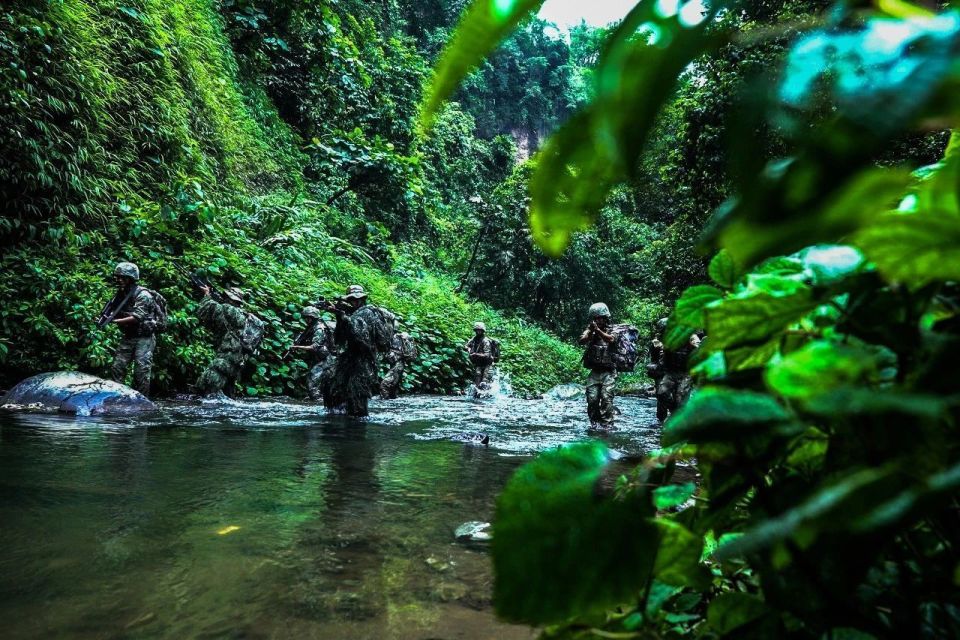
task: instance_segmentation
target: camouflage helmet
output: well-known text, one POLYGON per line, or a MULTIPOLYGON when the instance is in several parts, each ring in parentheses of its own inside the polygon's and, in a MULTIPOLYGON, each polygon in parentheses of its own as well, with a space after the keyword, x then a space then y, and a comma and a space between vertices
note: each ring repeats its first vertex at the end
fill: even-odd
POLYGON ((224 290, 224 295, 232 302, 239 304, 243 303, 245 298, 245 292, 241 289, 237 287, 230 287, 224 290))
POLYGON ((361 285, 351 285, 347 288, 347 292, 344 297, 346 299, 365 299, 367 295, 364 289, 361 285))
POLYGON ((485 332, 486 330, 485 324, 482 322, 476 322, 473 327, 475 331, 481 331, 485 332))
POLYGON ((609 318, 611 314, 608 307, 605 303, 595 303, 589 308, 588 315, 591 320, 595 319, 599 317, 604 317, 609 318))
POLYGON ((319 309, 314 306, 307 306, 302 310, 301 314, 304 318, 308 318, 317 319, 321 318, 321 313, 319 309))
POLYGON ((116 265, 114 272, 114 276, 127 277, 137 281, 139 280, 139 269, 134 263, 128 262, 121 262, 116 265))
POLYGON ((656 329, 661 332, 665 331, 669 322, 669 318, 664 317, 658 320, 656 324, 656 329))

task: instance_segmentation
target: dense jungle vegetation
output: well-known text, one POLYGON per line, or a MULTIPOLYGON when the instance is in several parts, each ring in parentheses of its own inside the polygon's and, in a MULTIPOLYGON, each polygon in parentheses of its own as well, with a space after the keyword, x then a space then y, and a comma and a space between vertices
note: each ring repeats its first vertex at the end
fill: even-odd
MULTIPOLYGON (((701 281, 681 291, 664 337, 668 348, 681 348, 698 328, 707 332, 690 365, 701 386, 663 428, 662 445, 625 473, 601 441, 549 450, 515 474, 498 500, 493 548, 496 611, 506 619, 543 626, 546 638, 954 638, 960 635, 960 454, 957 358, 960 346, 960 140, 956 133, 960 10, 953 2, 767 2, 642 0, 606 38, 594 70, 594 93, 544 144, 528 177, 532 237, 548 255, 576 255, 584 227, 602 234, 612 202, 650 192, 651 161, 691 197, 671 201, 674 224, 658 240, 684 256, 694 240, 713 256, 701 281), (695 483, 676 469, 695 465, 702 477, 695 483)), ((542 3, 524 0, 507 4, 474 2, 443 55, 424 105, 428 125, 467 72, 542 3)), ((691 265, 665 287, 699 273, 691 265)))
POLYGON ((0 354, 3 384, 34 371, 76 367, 103 372, 115 335, 90 331, 114 261, 131 258, 177 312, 158 349, 158 390, 183 390, 211 355, 174 261, 253 291, 255 308, 270 322, 270 334, 247 382, 248 394, 296 392, 300 368, 279 362, 303 303, 359 281, 377 302, 399 312, 422 345, 410 388, 444 393, 463 385, 468 366, 458 349, 474 319, 484 319, 506 347, 504 366, 520 390, 538 390, 582 375, 572 343, 590 303, 601 299, 644 330, 669 309, 668 346, 679 347, 700 327, 708 333, 692 364, 701 388, 663 428, 663 447, 626 472, 598 441, 546 452, 515 475, 498 501, 493 550, 497 612, 505 619, 541 626, 546 637, 949 638, 960 637, 960 457, 957 358, 960 353, 960 140, 951 132, 959 116, 960 7, 952 2, 785 0, 641 0, 620 25, 561 33, 534 17, 542 0, 356 2, 352 0, 19 0, 0 9, 2 260, 0 354), (677 468, 696 465, 699 482, 675 480, 677 468))

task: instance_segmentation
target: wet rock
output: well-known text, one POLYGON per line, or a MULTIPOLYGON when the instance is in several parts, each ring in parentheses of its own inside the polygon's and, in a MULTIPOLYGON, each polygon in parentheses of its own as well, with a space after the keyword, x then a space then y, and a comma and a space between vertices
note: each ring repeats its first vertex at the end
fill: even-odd
POLYGON ((140 393, 122 384, 79 372, 54 372, 41 374, 23 380, 0 398, 0 405, 11 409, 54 411, 79 415, 123 414, 154 410, 156 405, 140 393))
POLYGON ((461 442, 472 445, 479 446, 489 446, 489 435, 480 433, 465 433, 463 434, 458 434, 452 437, 453 441, 461 442))
POLYGON ((584 389, 583 385, 575 383, 566 383, 554 387, 544 394, 545 398, 556 400, 577 400, 584 397, 584 389))
POLYGON ((451 561, 445 561, 432 556, 425 559, 425 562, 430 568, 440 573, 445 572, 454 567, 455 563, 451 561))
POLYGON ((485 543, 492 541, 492 528, 490 523, 477 521, 472 521, 461 524, 455 531, 455 536, 458 541, 462 542, 485 543))

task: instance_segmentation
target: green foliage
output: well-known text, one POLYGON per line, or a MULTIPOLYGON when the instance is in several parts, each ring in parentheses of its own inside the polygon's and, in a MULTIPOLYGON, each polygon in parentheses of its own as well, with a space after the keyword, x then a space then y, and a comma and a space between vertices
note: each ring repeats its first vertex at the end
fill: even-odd
MULTIPOLYGON (((668 342, 679 345, 694 328, 706 327, 707 337, 697 352, 697 372, 709 380, 663 428, 664 450, 651 455, 620 483, 617 498, 642 504, 619 521, 597 516, 582 504, 582 488, 552 470, 563 455, 552 451, 519 471, 501 498, 495 528, 510 534, 494 548, 498 610, 512 617, 558 625, 547 630, 548 637, 918 637, 953 637, 960 629, 960 591, 956 582, 957 487, 960 482, 955 359, 960 351, 955 220, 960 200, 953 143, 940 163, 911 174, 909 167, 876 166, 907 131, 957 118, 953 91, 960 40, 960 14, 951 10, 940 15, 903 3, 881 3, 882 10, 851 14, 847 3, 836 3, 829 29, 810 22, 805 35, 791 43, 783 75, 759 77, 749 91, 733 90, 725 97, 741 111, 731 144, 735 196, 719 209, 705 234, 705 244, 725 249, 708 270, 719 288, 700 285, 681 298, 671 319, 668 342), (581 584, 596 584, 598 558, 575 539, 551 550, 555 558, 577 552, 582 573, 563 573, 569 584, 559 588, 531 566, 519 571, 524 529, 541 536, 564 491, 583 514, 575 530, 588 531, 602 521, 607 539, 618 540, 636 529, 651 496, 665 509, 676 505, 686 490, 660 487, 679 464, 695 464, 702 475, 693 506, 654 519, 661 534, 654 565, 634 565, 633 592, 603 617, 590 609, 601 602, 569 599, 581 584), (774 126, 782 144, 763 147, 774 154, 758 153, 753 132, 774 126), (537 494, 551 496, 545 506, 526 493, 529 477, 538 477, 537 494), (512 609, 521 592, 527 606, 520 616, 512 609)), ((635 67, 610 77, 607 91, 623 100, 606 102, 602 87, 595 100, 546 146, 538 171, 554 161, 553 181, 531 189, 534 205, 559 201, 575 210, 558 222, 579 229, 581 212, 596 212, 613 185, 627 175, 650 128, 646 112, 623 105, 661 104, 696 52, 713 52, 691 74, 729 53, 712 45, 732 36, 739 20, 727 14, 676 46, 636 37, 624 51, 649 48, 638 60, 669 56, 663 75, 635 67), (628 119, 629 135, 612 124, 591 136, 578 133, 595 118, 628 119), (618 170, 605 174, 588 163, 611 155, 618 170), (621 134, 608 142, 602 132, 621 134)), ((664 3, 640 3, 634 15, 646 17, 664 3)), ((624 585, 623 567, 610 568, 610 584, 624 585)), ((771 15, 761 2, 744 15, 771 15)), ((591 509, 609 507, 600 490, 591 509)))

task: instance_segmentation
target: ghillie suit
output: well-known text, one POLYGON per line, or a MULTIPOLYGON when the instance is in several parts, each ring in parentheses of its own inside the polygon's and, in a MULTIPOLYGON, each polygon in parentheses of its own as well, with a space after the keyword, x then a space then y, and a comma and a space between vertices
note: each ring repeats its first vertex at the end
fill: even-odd
POLYGON ((334 335, 336 344, 341 350, 333 366, 326 368, 322 373, 319 385, 326 407, 331 410, 343 410, 352 417, 367 417, 369 399, 378 391, 379 381, 377 366, 378 354, 388 352, 393 339, 393 315, 386 310, 370 305, 364 305, 351 314, 338 319, 334 335))
MULTIPOLYGON (((500 359, 501 346, 499 342, 488 337, 484 335, 476 335, 464 345, 474 369, 473 384, 478 389, 488 389, 493 378, 494 366, 500 359)), ((481 328, 485 331, 484 323, 476 323, 475 330, 481 328)))
POLYGON ((381 382, 380 387, 380 395, 382 399, 394 399, 398 397, 406 366, 414 361, 417 355, 417 348, 411 336, 406 333, 397 333, 394 337, 389 351, 385 358, 390 367, 388 372, 381 382))
POLYGON ((307 388, 310 399, 314 401, 320 401, 322 397, 321 382, 324 372, 333 366, 336 360, 336 348, 334 340, 335 324, 319 321, 314 327, 310 342, 310 349, 307 361, 310 367, 307 376, 307 388))
POLYGON ((202 301, 197 313, 200 322, 212 335, 221 337, 214 358, 200 377, 197 384, 197 391, 204 396, 225 392, 231 394, 247 358, 256 348, 262 335, 262 322, 232 304, 220 303, 208 295, 202 301))

